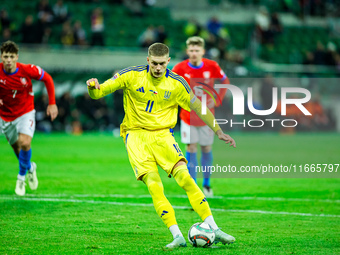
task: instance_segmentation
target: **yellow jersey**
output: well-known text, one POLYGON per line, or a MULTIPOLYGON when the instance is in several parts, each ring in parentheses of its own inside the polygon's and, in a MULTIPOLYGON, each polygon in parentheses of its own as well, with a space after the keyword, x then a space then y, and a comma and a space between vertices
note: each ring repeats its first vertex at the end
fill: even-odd
POLYGON ((140 65, 126 68, 117 73, 110 79, 101 84, 99 90, 88 88, 90 97, 94 99, 98 99, 107 95, 119 89, 123 89, 124 93, 123 99, 125 115, 121 127, 121 136, 125 139, 125 133, 130 130, 143 129, 152 131, 170 128, 174 128, 177 122, 178 110, 178 105, 190 112, 190 97, 191 89, 185 79, 168 69, 165 72, 161 78, 154 78, 151 74, 148 65, 140 65))

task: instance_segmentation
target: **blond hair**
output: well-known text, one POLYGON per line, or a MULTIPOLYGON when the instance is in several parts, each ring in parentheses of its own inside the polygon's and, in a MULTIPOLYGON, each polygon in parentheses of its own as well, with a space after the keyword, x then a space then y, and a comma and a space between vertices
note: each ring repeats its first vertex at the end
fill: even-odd
POLYGON ((205 46, 205 42, 203 38, 198 36, 194 36, 189 38, 188 38, 186 42, 187 47, 191 45, 196 45, 204 48, 205 46))

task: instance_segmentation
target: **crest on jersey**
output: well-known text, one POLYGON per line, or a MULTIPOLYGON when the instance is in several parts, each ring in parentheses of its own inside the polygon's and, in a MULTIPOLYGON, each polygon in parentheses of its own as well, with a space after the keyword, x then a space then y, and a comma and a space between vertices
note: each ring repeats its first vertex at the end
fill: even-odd
POLYGON ((203 74, 204 78, 210 78, 211 73, 209 72, 211 71, 204 71, 203 74))
POLYGON ((171 94, 171 92, 169 91, 165 91, 164 95, 164 99, 162 100, 168 100, 170 98, 171 94))
POLYGON ((24 88, 25 87, 28 85, 27 79, 23 77, 21 77, 20 80, 24 88))

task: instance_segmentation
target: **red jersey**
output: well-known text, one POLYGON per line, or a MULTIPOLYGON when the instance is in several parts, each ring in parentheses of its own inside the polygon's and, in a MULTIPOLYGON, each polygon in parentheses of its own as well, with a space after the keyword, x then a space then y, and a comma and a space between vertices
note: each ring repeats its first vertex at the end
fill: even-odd
POLYGON ((34 98, 31 79, 44 81, 48 93, 49 99, 49 104, 55 104, 55 97, 53 80, 49 74, 39 67, 31 64, 27 64, 17 63, 17 67, 14 73, 7 73, 4 69, 3 63, 0 63, 0 97, 3 101, 3 104, 0 108, 0 117, 5 121, 12 121, 26 113, 32 111, 34 108, 34 98))
MULTIPOLYGON (((194 94, 201 100, 202 94, 207 94, 207 102, 210 97, 211 96, 201 89, 207 89, 208 91, 212 91, 201 84, 203 83, 211 88, 213 88, 215 82, 220 83, 229 84, 229 80, 226 75, 220 67, 215 61, 204 58, 202 58, 202 63, 198 66, 193 66, 189 61, 189 59, 181 62, 174 66, 172 71, 183 77, 189 84, 194 94), (202 78, 200 79, 195 79, 190 82, 191 78, 202 78)), ((191 113, 181 108, 180 116, 181 120, 190 125, 197 126, 202 126, 206 125, 197 115, 193 110, 191 113)), ((218 95, 222 101, 227 90, 228 89, 219 89, 218 95)), ((210 110, 214 115, 214 106, 210 110)), ((219 106, 219 101, 215 101, 217 102, 217 106, 219 106)))

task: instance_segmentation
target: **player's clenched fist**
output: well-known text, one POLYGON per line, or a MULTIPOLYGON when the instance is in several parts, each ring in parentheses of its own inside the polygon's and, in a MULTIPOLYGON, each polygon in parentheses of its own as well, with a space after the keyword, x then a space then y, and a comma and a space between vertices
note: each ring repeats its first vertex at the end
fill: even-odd
POLYGON ((92 78, 86 81, 87 86, 91 89, 100 89, 100 85, 97 79, 96 78, 92 78))

